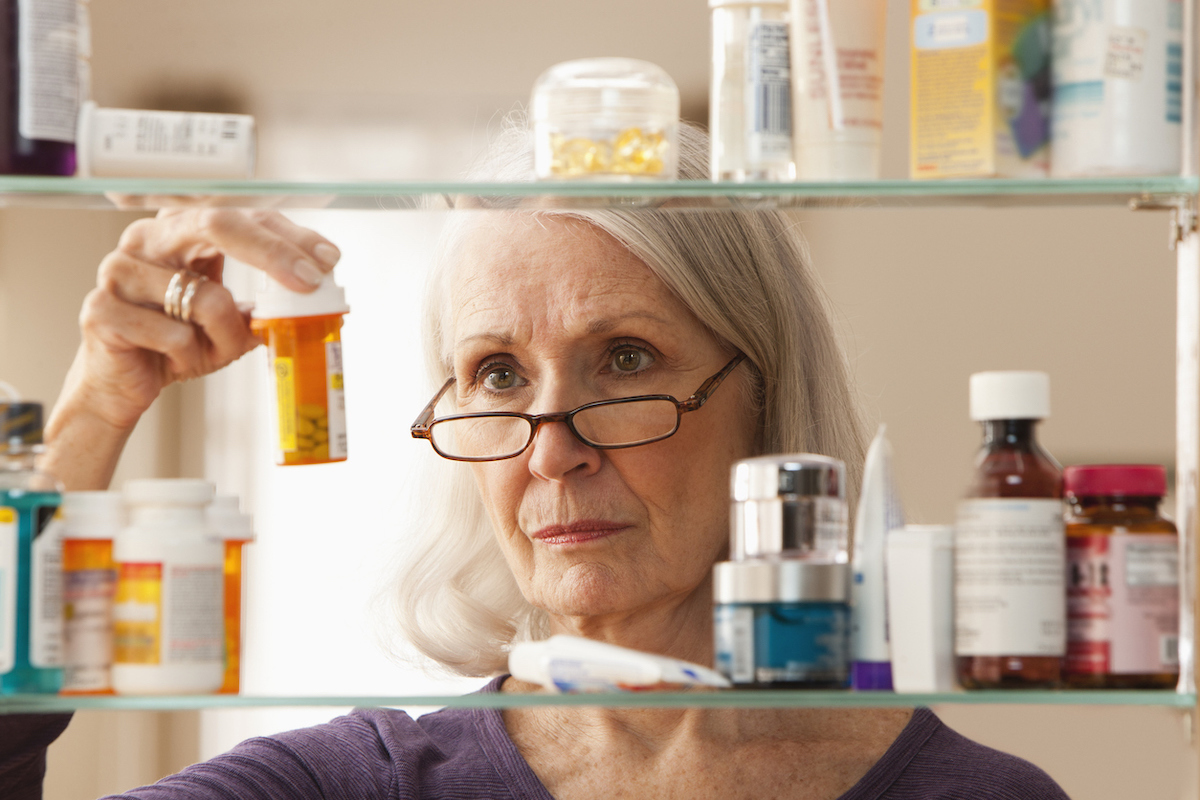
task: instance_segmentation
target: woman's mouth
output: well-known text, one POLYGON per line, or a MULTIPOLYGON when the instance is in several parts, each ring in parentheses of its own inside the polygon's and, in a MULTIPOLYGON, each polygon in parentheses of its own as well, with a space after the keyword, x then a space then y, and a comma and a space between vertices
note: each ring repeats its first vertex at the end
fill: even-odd
POLYGON ((617 534, 630 526, 624 524, 602 520, 583 520, 564 525, 550 525, 536 531, 533 535, 534 539, 547 544, 556 545, 565 545, 580 544, 605 538, 617 534))

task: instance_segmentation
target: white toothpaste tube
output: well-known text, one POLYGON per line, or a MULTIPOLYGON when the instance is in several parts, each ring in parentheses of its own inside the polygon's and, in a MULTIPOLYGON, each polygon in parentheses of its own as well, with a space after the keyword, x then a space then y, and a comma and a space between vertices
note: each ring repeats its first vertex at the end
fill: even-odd
POLYGON ((513 677, 526 682, 539 684, 560 693, 633 691, 701 686, 728 688, 732 685, 723 676, 711 669, 688 662, 569 635, 555 635, 546 640, 513 644, 509 657, 509 670, 513 677))
POLYGON ((891 658, 888 636, 885 576, 887 531, 904 526, 903 513, 894 486, 891 461, 892 455, 891 447, 885 436, 885 426, 881 425, 867 452, 861 493, 856 516, 851 564, 853 576, 851 587, 851 624, 852 688, 862 690, 892 690, 891 658))

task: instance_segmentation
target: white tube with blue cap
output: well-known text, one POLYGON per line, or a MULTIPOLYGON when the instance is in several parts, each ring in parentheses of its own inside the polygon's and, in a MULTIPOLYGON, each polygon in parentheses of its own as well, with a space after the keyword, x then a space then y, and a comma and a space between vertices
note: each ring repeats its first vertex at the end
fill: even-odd
POLYGON ((853 575, 851 587, 851 687, 857 690, 893 690, 889 644, 886 595, 886 539, 888 531, 904 526, 904 516, 894 485, 892 470, 892 449, 885 435, 886 426, 881 425, 866 454, 862 488, 855 521, 851 564, 853 575))

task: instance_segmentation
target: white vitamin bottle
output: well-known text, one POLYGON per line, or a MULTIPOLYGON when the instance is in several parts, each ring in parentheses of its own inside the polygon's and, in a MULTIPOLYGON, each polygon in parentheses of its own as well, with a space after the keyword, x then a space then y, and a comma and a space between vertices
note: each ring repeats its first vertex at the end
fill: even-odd
POLYGON ((114 546, 117 580, 114 619, 113 689, 120 694, 182 694, 215 692, 223 681, 223 543, 211 536, 204 509, 213 500, 214 488, 206 480, 130 480, 123 489, 131 523, 117 534, 114 546))

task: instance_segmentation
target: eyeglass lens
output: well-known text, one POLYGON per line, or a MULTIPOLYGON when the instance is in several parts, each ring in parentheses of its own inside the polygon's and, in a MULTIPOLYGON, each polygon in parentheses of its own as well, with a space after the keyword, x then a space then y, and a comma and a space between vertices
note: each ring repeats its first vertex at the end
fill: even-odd
MULTIPOLYGON (((578 411, 572 418, 576 431, 589 444, 604 446, 633 445, 665 437, 674 432, 678 417, 676 405, 672 401, 656 399, 598 405, 578 411)), ((521 417, 480 416, 438 420, 432 425, 431 432, 434 444, 440 452, 451 456, 469 458, 496 458, 514 455, 524 449, 530 439, 532 422, 521 417)))

